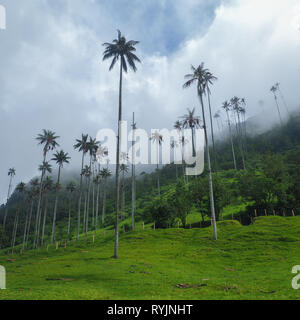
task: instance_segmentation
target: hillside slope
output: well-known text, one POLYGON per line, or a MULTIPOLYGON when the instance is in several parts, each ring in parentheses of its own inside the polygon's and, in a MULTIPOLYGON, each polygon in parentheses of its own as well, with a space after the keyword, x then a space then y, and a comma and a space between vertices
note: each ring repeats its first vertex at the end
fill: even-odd
POLYGON ((120 259, 112 259, 113 247, 112 231, 107 231, 105 240, 102 231, 97 234, 95 244, 90 237, 87 242, 81 239, 78 243, 68 244, 67 248, 61 247, 56 251, 54 247, 50 247, 48 253, 45 248, 38 251, 29 251, 22 255, 0 256, 0 265, 4 265, 7 271, 7 290, 0 290, 0 299, 88 299, 92 300, 111 299, 282 299, 300 299, 300 290, 291 289, 291 281, 294 276, 291 272, 292 267, 300 263, 299 237, 300 229, 300 217, 258 217, 254 224, 249 226, 242 226, 236 221, 219 222, 219 241, 213 242, 211 228, 197 229, 178 229, 152 230, 149 225, 143 230, 121 234, 120 242, 120 259))

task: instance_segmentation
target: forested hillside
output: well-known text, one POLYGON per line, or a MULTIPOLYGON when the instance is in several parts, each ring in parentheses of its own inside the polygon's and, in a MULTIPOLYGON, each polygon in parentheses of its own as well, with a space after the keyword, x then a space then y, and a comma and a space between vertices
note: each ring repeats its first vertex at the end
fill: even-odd
MULTIPOLYGON (((213 171, 214 194, 217 220, 237 218, 244 224, 250 224, 253 216, 266 214, 295 215, 300 214, 300 115, 295 113, 283 127, 278 126, 269 131, 254 137, 247 137, 245 141, 245 159, 246 167, 244 171, 241 155, 237 147, 236 154, 237 170, 234 169, 229 139, 216 142, 215 153, 211 147, 211 152, 214 156, 213 171)), ((210 208, 207 177, 207 171, 199 178, 183 176, 183 167, 172 164, 159 169, 159 173, 161 188, 161 198, 157 193, 157 172, 140 174, 136 182, 136 209, 135 222, 154 223, 156 228, 165 228, 180 225, 184 227, 190 227, 201 222, 203 226, 210 225, 210 208)), ((9 200, 7 206, 2 206, 0 212, 0 222, 4 219, 5 212, 7 212, 5 232, 0 223, 0 230, 1 248, 10 247, 16 223, 16 213, 18 213, 15 244, 26 243, 26 248, 32 247, 34 242, 35 222, 34 217, 38 203, 37 199, 38 191, 38 181, 34 178, 26 187, 26 192, 19 192, 15 190, 9 200), (31 219, 30 227, 24 236, 24 227, 29 224, 28 219, 31 212, 31 219)), ((92 188, 88 214, 91 218, 88 222, 88 231, 114 225, 115 187, 113 179, 109 177, 100 181, 94 181, 92 188), (98 218, 96 222, 97 193, 98 195, 98 218)), ((56 240, 70 239, 76 237, 77 219, 77 206, 79 177, 70 181, 62 181, 57 211, 56 240), (70 182, 74 189, 70 191, 70 182)), ((45 221, 43 244, 50 243, 56 194, 55 188, 51 187, 44 198, 43 206, 45 221)), ((121 195, 121 212, 122 228, 129 230, 131 226, 131 178, 124 176, 121 195)), ((84 231, 84 220, 80 228, 84 231)), ((89 186, 86 184, 86 193, 89 186)))

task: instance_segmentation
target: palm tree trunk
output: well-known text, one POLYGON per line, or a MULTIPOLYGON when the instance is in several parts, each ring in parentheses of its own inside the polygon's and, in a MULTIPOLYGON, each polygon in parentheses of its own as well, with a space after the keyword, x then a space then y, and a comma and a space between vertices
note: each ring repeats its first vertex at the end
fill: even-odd
POLYGON ((274 94, 276 104, 279 117, 281 126, 283 126, 283 123, 281 115, 279 106, 278 101, 276 94, 274 94))
POLYGON ((69 236, 70 232, 71 218, 71 194, 70 192, 69 199, 69 214, 68 225, 68 229, 67 233, 69 236))
POLYGON ((233 142, 232 133, 230 121, 228 110, 227 112, 226 110, 228 121, 229 130, 231 142, 232 152, 233 157, 234 165, 235 170, 237 170, 236 160, 234 147, 233 142))
MULTIPOLYGON (((39 233, 38 227, 40 212, 41 212, 42 190, 43 192, 43 181, 45 172, 46 171, 42 170, 41 178, 40 182, 40 186, 38 202, 36 218, 35 233, 34 241, 34 245, 32 246, 36 247, 38 245, 39 233)), ((47 154, 45 151, 44 154, 43 162, 44 164, 46 160, 46 156, 47 154)))
POLYGON ((213 189, 212 174, 210 157, 208 141, 207 130, 205 118, 204 104, 203 103, 202 93, 200 91, 199 95, 202 109, 202 113, 204 128, 205 138, 207 157, 208 164, 209 178, 209 188, 210 200, 211 212, 213 227, 214 236, 214 240, 217 240, 217 233, 216 220, 215 213, 214 198, 213 189))
POLYGON ((213 147, 214 161, 215 169, 217 172, 217 160, 215 144, 214 133, 213 121, 212 114, 211 105, 210 92, 208 92, 208 102, 209 106, 210 120, 211 130, 211 134, 213 147))
POLYGON ((23 238, 22 248, 23 252, 25 248, 25 243, 27 230, 28 224, 28 214, 26 214, 25 223, 23 238))
POLYGON ((99 197, 100 189, 100 185, 99 180, 97 185, 96 200, 96 211, 95 224, 95 228, 96 232, 98 230, 98 226, 99 212, 99 197))
POLYGON ((8 203, 10 195, 11 188, 12 186, 12 181, 13 177, 11 174, 10 179, 8 190, 7 199, 6 205, 4 218, 3 223, 3 229, 5 232, 6 218, 7 220, 8 208, 8 203))
POLYGON ((30 231, 31 223, 32 216, 33 210, 33 208, 34 200, 31 201, 31 206, 30 211, 28 224, 27 231, 26 240, 26 244, 27 246, 30 231))
POLYGON ((12 250, 14 250, 16 240, 16 236, 18 227, 18 225, 19 212, 18 212, 19 210, 19 208, 16 214, 14 224, 12 239, 12 243, 11 244, 12 250))
POLYGON ((106 210, 106 177, 104 181, 103 196, 103 200, 102 215, 102 227, 104 227, 105 220, 106 210))
POLYGON ((119 239, 119 212, 120 190, 120 151, 121 135, 121 131, 122 111, 122 71, 123 67, 122 58, 121 56, 120 65, 120 74, 119 95, 119 107, 118 128, 117 147, 116 168, 116 204, 115 235, 114 256, 114 258, 118 259, 119 239))
POLYGON ((58 202, 59 186, 60 180, 61 166, 59 166, 58 177, 57 182, 57 186, 55 202, 53 218, 52 232, 51 241, 52 245, 54 241, 56 239, 55 235, 56 231, 56 222, 57 208, 58 202))
MULTIPOLYGON (((135 180, 135 143, 135 127, 133 127, 132 146, 132 201, 131 220, 131 226, 133 231, 135 227, 135 203, 136 197, 135 193, 136 189, 135 180)), ((133 116, 133 125, 135 125, 134 117, 134 113, 133 116)))
POLYGON ((160 192, 160 182, 159 167, 159 142, 157 142, 157 180, 158 196, 160 200, 161 195, 160 192))
POLYGON ((239 141, 241 154, 242 158, 243 166, 244 170, 246 170, 245 159, 243 145, 243 140, 242 142, 243 136, 243 135, 242 131, 240 118, 239 113, 237 113, 238 117, 238 121, 239 133, 239 141))
POLYGON ((82 191, 82 172, 84 164, 84 156, 85 154, 83 150, 82 159, 82 163, 80 177, 80 184, 79 193, 78 208, 77 225, 77 240, 79 240, 80 226, 80 213, 81 207, 82 191))
POLYGON ((43 221, 42 232, 42 236, 41 245, 43 246, 44 241, 45 229, 46 221, 47 217, 48 201, 48 197, 46 194, 44 213, 43 221))

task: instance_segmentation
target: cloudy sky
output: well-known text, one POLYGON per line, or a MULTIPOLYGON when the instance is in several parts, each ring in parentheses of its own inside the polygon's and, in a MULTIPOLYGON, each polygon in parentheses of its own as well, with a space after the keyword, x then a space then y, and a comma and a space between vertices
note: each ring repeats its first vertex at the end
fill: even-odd
POLYGON ((128 39, 140 40, 137 52, 142 61, 136 74, 130 73, 124 79, 124 118, 130 120, 132 112, 135 111, 139 128, 171 128, 174 121, 189 108, 199 108, 195 89, 182 90, 183 76, 190 71, 190 64, 199 65, 202 61, 219 79, 212 91, 212 102, 214 111, 218 110, 223 101, 235 95, 247 98, 247 116, 252 117, 262 112, 257 101, 262 100, 270 118, 275 114, 273 102, 269 89, 274 82, 280 82, 289 107, 299 108, 300 42, 300 0, 92 0, 0 0, 0 4, 6 7, 7 29, 0 31, 0 141, 1 148, 0 167, 0 202, 4 201, 8 184, 7 169, 14 166, 18 172, 14 182, 27 181, 37 174, 37 168, 42 160, 41 148, 34 139, 43 128, 55 131, 60 137, 61 147, 73 157, 71 168, 80 167, 80 157, 72 148, 75 139, 85 132, 95 137, 98 130, 104 127, 116 128, 118 97, 118 69, 108 72, 109 62, 102 62, 103 42, 109 42, 116 37, 116 29, 120 29, 128 39))

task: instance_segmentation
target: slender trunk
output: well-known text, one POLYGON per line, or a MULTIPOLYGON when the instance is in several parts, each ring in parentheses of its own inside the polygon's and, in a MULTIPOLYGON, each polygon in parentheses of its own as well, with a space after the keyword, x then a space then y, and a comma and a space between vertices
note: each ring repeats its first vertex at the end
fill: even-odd
POLYGON ((12 243, 11 244, 12 250, 14 250, 16 240, 16 236, 18 227, 19 209, 18 209, 15 217, 14 224, 12 239, 12 243))
POLYGON ((71 194, 70 192, 69 199, 69 213, 68 226, 68 230, 67 232, 69 236, 70 233, 71 218, 71 194))
POLYGON ((97 232, 98 228, 98 224, 99 208, 99 197, 100 189, 100 185, 99 180, 97 185, 96 200, 96 215, 95 220, 96 218, 95 225, 95 229, 97 232))
POLYGON ((104 181, 103 196, 103 200, 102 215, 102 227, 104 228, 105 219, 106 211, 106 177, 104 181))
POLYGON ((275 99, 278 113, 280 121, 281 126, 283 126, 283 123, 281 115, 279 106, 278 101, 276 94, 274 94, 275 99))
POLYGON ((157 180, 158 196, 160 200, 161 195, 160 192, 160 182, 159 167, 159 142, 157 142, 157 180))
POLYGON ((215 213, 214 198, 213 189, 212 174, 210 156, 208 142, 207 130, 205 118, 204 104, 203 103, 202 93, 200 91, 199 95, 202 109, 202 113, 204 128, 205 138, 207 157, 208 164, 209 178, 209 186, 210 200, 211 212, 213 228, 214 236, 214 240, 217 240, 217 233, 216 220, 215 213))
POLYGON ((125 173, 123 170, 122 175, 122 194, 121 209, 121 216, 123 221, 125 218, 125 211, 124 213, 125 209, 125 187, 124 183, 125 177, 125 173))
POLYGON ((45 227, 47 218, 48 202, 48 196, 46 193, 45 198, 46 198, 45 200, 45 204, 44 215, 43 219, 42 234, 42 238, 41 245, 43 245, 44 241, 45 231, 45 227))
POLYGON ((55 234, 56 232, 56 223, 57 207, 58 203, 59 187, 60 182, 61 166, 59 166, 58 176, 57 183, 56 195, 55 202, 53 218, 52 232, 51 241, 52 245, 53 243, 56 238, 55 234))
POLYGON ((116 167, 116 207, 115 228, 115 237, 114 254, 114 258, 118 259, 119 239, 119 214, 120 182, 120 151, 121 135, 121 131, 122 111, 122 71, 123 67, 122 58, 124 57, 121 57, 120 64, 120 74, 119 95, 119 107, 118 128, 117 146, 116 167))
POLYGON ((287 111, 287 115, 290 116, 290 112, 285 99, 283 95, 281 90, 278 88, 278 90, 279 92, 284 105, 285 105, 286 111, 287 111))
POLYGON ((244 170, 246 170, 245 160, 243 147, 243 143, 242 139, 243 137, 240 118, 239 112, 237 112, 238 118, 239 135, 239 138, 240 150, 242 158, 243 166, 244 170))
POLYGON ((12 181, 13 177, 11 174, 10 179, 8 190, 6 205, 4 218, 3 223, 3 229, 5 232, 6 218, 7 220, 8 208, 8 203, 10 196, 11 189, 12 185, 12 181))
POLYGON ((22 249, 24 252, 25 246, 26 236, 28 225, 28 214, 24 213, 26 214, 25 222, 24 231, 23 238, 22 249))
MULTIPOLYGON (((36 220, 35 229, 34 246, 35 248, 38 244, 39 236, 39 228, 38 230, 39 224, 39 218, 41 209, 41 205, 43 188, 43 182, 45 171, 46 170, 42 170, 41 178, 40 182, 40 186, 38 202, 37 209, 36 220)), ((45 163, 46 159, 47 152, 44 153, 43 163, 45 163)))
POLYGON ((135 191, 136 186, 135 183, 135 126, 134 128, 135 124, 134 113, 133 116, 133 125, 132 144, 132 205, 131 220, 131 224, 132 230, 134 230, 135 224, 135 202, 136 198, 135 191))
POLYGON ((84 156, 85 154, 83 150, 82 159, 82 163, 80 177, 80 184, 79 193, 78 208, 77 225, 77 240, 79 240, 80 226, 80 213, 81 207, 82 191, 82 172, 84 164, 84 156))
POLYGON ((32 216, 33 210, 33 208, 34 200, 31 201, 31 206, 30 211, 28 224, 27 231, 26 239, 25 242, 26 240, 26 244, 27 246, 30 231, 31 223, 32 216))
POLYGON ((228 111, 226 111, 228 120, 229 131, 230 135, 231 145, 232 149, 232 153, 233 157, 234 165, 235 170, 237 170, 236 160, 234 147, 233 142, 232 133, 230 121, 229 115, 228 111))
POLYGON ((214 130, 212 114, 211 105, 210 92, 208 92, 208 100, 209 108, 210 120, 211 130, 211 134, 213 147, 214 161, 215 169, 217 172, 217 158, 215 144, 214 134, 214 130))
POLYGON ((94 231, 95 229, 95 193, 94 176, 94 167, 93 167, 92 184, 92 224, 94 231))
MULTIPOLYGON (((90 201, 90 197, 91 181, 91 173, 92 175, 91 171, 88 179, 88 186, 87 199, 87 203, 86 220, 86 232, 85 230, 86 237, 89 229, 89 213, 90 201)), ((92 172, 92 156, 90 159, 90 169, 92 172)))

